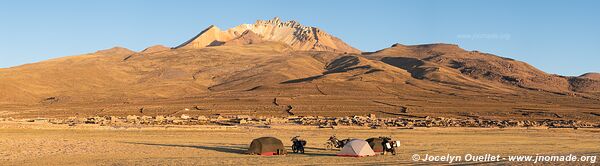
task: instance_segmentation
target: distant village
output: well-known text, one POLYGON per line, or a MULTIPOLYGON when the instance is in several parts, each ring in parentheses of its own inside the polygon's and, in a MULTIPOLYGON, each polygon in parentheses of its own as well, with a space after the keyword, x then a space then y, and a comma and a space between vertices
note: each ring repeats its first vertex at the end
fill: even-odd
POLYGON ((338 126, 356 126, 374 128, 385 128, 392 127, 410 129, 417 127, 466 127, 489 128, 529 127, 568 128, 600 128, 600 123, 594 123, 571 120, 552 120, 548 119, 544 120, 496 120, 478 119, 470 117, 465 119, 437 117, 411 118, 378 118, 373 114, 365 116, 333 117, 309 116, 267 117, 257 117, 241 115, 233 116, 222 116, 218 115, 208 116, 190 116, 184 114, 180 116, 145 116, 129 115, 124 117, 112 116, 76 117, 62 118, 42 118, 26 119, 0 118, 0 121, 14 121, 50 123, 51 124, 65 124, 71 126, 82 124, 98 124, 102 126, 141 125, 217 125, 232 126, 245 125, 250 126, 254 125, 267 126, 275 124, 291 124, 313 126, 317 126, 321 128, 334 128, 338 126))

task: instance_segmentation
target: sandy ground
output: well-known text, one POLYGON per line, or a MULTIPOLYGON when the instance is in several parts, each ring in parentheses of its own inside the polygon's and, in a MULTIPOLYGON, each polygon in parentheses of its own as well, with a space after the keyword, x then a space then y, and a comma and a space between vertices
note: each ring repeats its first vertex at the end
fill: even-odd
MULTIPOLYGON (((352 128, 322 129, 306 126, 274 126, 270 128, 206 126, 174 127, 142 127, 119 128, 81 125, 73 127, 55 125, 25 124, 2 122, 0 126, 0 165, 399 165, 404 164, 415 165, 432 163, 421 161, 415 162, 410 158, 415 154, 444 155, 487 154, 502 155, 571 154, 600 156, 600 130, 584 129, 490 129, 468 128, 419 128, 411 130, 391 129, 368 129, 352 128), (351 137, 364 139, 377 136, 391 136, 402 141, 399 155, 392 155, 356 158, 335 156, 335 151, 324 150, 324 143, 333 133, 340 138, 351 137), (274 136, 281 139, 288 148, 291 144, 289 139, 298 134, 308 141, 306 154, 291 154, 284 156, 256 156, 243 154, 253 138, 264 136, 274 136)), ((554 164, 572 165, 589 164, 584 162, 554 164)), ((507 162, 484 163, 487 164, 507 164, 507 162)), ((447 164, 447 162, 437 162, 434 164, 447 164)), ((529 163, 508 163, 512 164, 531 164, 529 163)), ((457 164, 473 164, 467 162, 457 164)))

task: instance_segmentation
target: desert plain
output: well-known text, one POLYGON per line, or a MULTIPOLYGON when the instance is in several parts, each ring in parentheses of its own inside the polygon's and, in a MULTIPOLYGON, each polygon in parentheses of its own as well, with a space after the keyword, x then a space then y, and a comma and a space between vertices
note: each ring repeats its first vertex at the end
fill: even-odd
MULTIPOLYGON (((114 127, 91 125, 68 126, 35 123, 1 122, 0 131, 0 162, 4 165, 406 165, 469 165, 473 164, 496 165, 535 165, 531 162, 511 162, 502 160, 498 162, 469 162, 465 161, 450 163, 441 161, 437 162, 413 161, 411 157, 416 154, 421 155, 481 155, 490 154, 505 157, 509 155, 580 155, 596 156, 600 155, 600 129, 582 129, 510 128, 505 129, 471 128, 416 128, 411 130, 401 129, 374 129, 355 127, 350 127, 331 129, 321 129, 313 126, 281 125, 268 128, 225 126, 201 126, 189 127, 166 126, 144 127, 114 127), (378 136, 390 136, 403 142, 396 156, 389 154, 369 157, 338 157, 335 150, 326 150, 324 144, 330 135, 335 135, 339 138, 366 138, 378 136), (290 152, 290 138, 299 135, 308 141, 305 154, 291 154, 280 156, 259 156, 245 154, 251 140, 263 136, 273 136, 281 139, 290 152)), ((567 165, 595 165, 589 162, 551 162, 552 164, 567 165)))

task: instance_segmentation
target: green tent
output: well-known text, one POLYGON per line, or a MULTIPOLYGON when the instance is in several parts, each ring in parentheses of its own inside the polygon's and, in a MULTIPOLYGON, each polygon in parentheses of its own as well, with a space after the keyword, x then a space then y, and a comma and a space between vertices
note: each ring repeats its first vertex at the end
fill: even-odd
POLYGON ((268 156, 275 155, 285 155, 286 151, 284 146, 281 140, 278 139, 273 137, 262 137, 260 138, 254 139, 251 143, 249 148, 248 150, 248 154, 252 154, 268 156))

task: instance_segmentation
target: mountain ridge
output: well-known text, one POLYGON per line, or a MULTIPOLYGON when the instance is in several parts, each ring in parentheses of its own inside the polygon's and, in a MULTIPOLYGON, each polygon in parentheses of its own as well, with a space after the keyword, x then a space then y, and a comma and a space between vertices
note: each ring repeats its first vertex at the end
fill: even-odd
MULTIPOLYGON (((286 108, 271 104, 274 99, 283 105, 293 105, 296 115, 316 115, 331 116, 373 113, 389 116, 400 109, 412 116, 452 116, 511 117, 528 118, 519 113, 523 108, 568 115, 576 119, 599 119, 591 113, 600 110, 600 81, 595 79, 597 74, 593 73, 575 77, 560 76, 546 73, 524 62, 491 54, 465 50, 454 44, 435 44, 409 45, 395 44, 391 47, 368 53, 359 52, 354 53, 323 49, 304 49, 299 45, 289 44, 274 39, 282 36, 266 36, 246 28, 255 26, 248 24, 233 30, 224 31, 212 26, 179 47, 152 46, 138 52, 118 47, 79 56, 64 57, 0 70, 0 113, 23 116, 52 115, 63 116, 84 115, 139 114, 140 107, 150 114, 176 114, 229 115, 243 114, 262 115, 287 115, 286 108), (189 111, 189 108, 201 108, 201 112, 189 111), (230 33, 237 34, 233 36, 221 35, 230 33)), ((301 27, 297 22, 273 20, 257 21, 258 25, 271 24, 293 27, 301 27)), ((264 32, 274 32, 268 25, 264 32)), ((543 116, 534 118, 556 118, 543 116)), ((305 40, 300 38, 289 41, 305 40)))
POLYGON ((190 49, 221 45, 240 36, 247 31, 251 31, 261 37, 262 40, 269 41, 274 41, 286 43, 296 50, 328 51, 352 53, 360 53, 361 51, 345 43, 341 40, 315 27, 304 26, 295 21, 289 21, 283 22, 277 17, 270 20, 259 20, 252 24, 242 24, 224 31, 213 25, 210 26, 191 39, 173 48, 178 49, 190 49))

